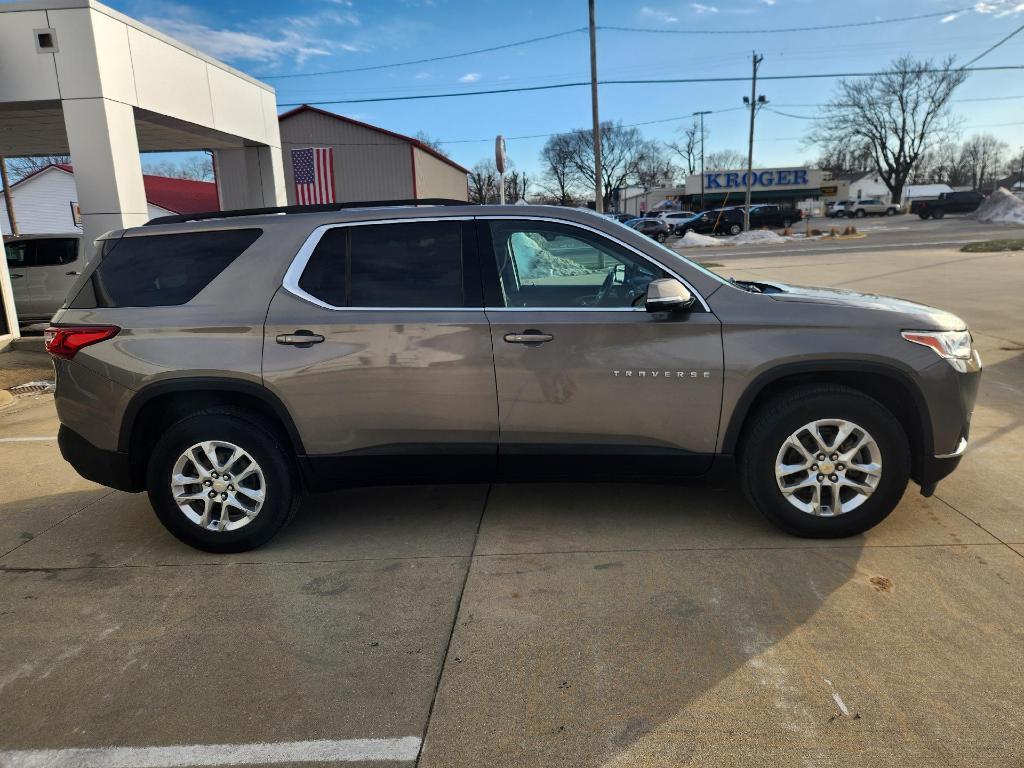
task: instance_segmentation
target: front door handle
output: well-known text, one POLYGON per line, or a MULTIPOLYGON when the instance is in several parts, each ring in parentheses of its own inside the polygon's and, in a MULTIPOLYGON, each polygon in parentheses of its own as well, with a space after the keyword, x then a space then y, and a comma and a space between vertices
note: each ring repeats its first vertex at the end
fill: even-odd
POLYGON ((76 271, 67 271, 69 272, 65 272, 66 276, 76 276, 80 275, 80 272, 76 271))
POLYGON ((19 279, 25 277, 22 274, 10 273, 9 276, 12 280, 15 279, 19 279))
POLYGON ((509 333, 504 335, 504 341, 508 343, 517 343, 531 345, 535 345, 548 342, 553 340, 553 335, 533 329, 528 329, 522 333, 509 333))
POLYGON ((305 329, 301 329, 289 334, 281 334, 276 337, 276 341, 278 344, 294 346, 298 348, 308 348, 315 344, 325 341, 324 336, 305 329))

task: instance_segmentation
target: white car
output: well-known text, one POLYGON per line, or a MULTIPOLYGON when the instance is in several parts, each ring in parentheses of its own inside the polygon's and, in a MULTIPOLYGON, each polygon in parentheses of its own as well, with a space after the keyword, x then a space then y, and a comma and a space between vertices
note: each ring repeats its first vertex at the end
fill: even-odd
POLYGON ((691 211, 666 211, 658 214, 657 218, 665 223, 673 230, 678 223, 693 217, 695 213, 691 211))
POLYGON ((4 248, 19 322, 23 324, 48 321, 62 305, 70 288, 84 268, 83 236, 79 233, 65 234, 26 235, 4 239, 4 248))

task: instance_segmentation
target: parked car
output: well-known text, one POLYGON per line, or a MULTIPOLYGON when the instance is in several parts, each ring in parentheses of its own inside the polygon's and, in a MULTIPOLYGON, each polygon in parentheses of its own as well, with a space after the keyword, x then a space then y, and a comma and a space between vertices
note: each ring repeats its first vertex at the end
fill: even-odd
POLYGON ((45 234, 4 238, 4 249, 14 297, 15 308, 21 325, 49 321, 62 304, 70 288, 82 270, 85 261, 82 235, 77 233, 55 235, 45 234))
POLYGON ((514 479, 707 479, 736 467, 748 500, 777 525, 799 536, 840 537, 861 533, 889 515, 912 478, 928 496, 964 455, 982 365, 963 320, 951 314, 902 300, 761 281, 728 280, 593 212, 546 206, 482 207, 436 199, 360 208, 348 203, 312 213, 300 208, 164 217, 142 227, 107 233, 45 335, 55 365, 60 452, 85 478, 128 492, 146 491, 159 519, 176 537, 200 549, 223 552, 251 549, 274 537, 295 513, 302 493, 345 485, 514 479))
POLYGON ((626 224, 636 230, 662 243, 672 234, 672 229, 665 220, 658 218, 639 218, 626 224))
POLYGON ((845 215, 849 218, 862 218, 869 215, 879 215, 892 216, 899 213, 899 206, 890 202, 881 200, 876 198, 870 198, 861 200, 849 201, 845 207, 845 215))
POLYGON ((671 228, 682 221, 692 218, 696 214, 692 211, 669 211, 665 212, 662 212, 657 215, 657 218, 665 222, 671 228))
POLYGON ((826 215, 830 218, 846 217, 846 209, 849 204, 848 201, 840 201, 828 205, 826 215))
POLYGON ((726 208, 709 210, 682 221, 675 225, 674 233, 682 237, 690 231, 700 234, 725 234, 736 235, 743 231, 743 208, 726 208))
POLYGON ((948 213, 969 213, 975 211, 985 199, 984 195, 977 191, 944 192, 935 200, 921 200, 916 203, 912 210, 923 220, 930 218, 941 219, 948 213))
POLYGON ((802 220, 804 214, 800 209, 772 204, 762 204, 751 207, 750 216, 751 228, 758 228, 767 227, 774 228, 786 228, 802 220))

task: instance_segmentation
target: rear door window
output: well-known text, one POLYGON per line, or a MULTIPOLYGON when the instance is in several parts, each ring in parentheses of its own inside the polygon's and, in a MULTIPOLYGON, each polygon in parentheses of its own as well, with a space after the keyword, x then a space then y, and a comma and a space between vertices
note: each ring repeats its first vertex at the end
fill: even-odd
POLYGON ((79 243, 78 238, 45 238, 34 240, 34 266, 58 266, 72 263, 77 260, 79 243))
POLYGON ((327 230, 320 239, 299 279, 298 287, 307 294, 333 307, 390 308, 449 308, 465 306, 463 267, 462 221, 411 221, 390 224, 338 227, 327 230))
POLYGON ((262 232, 259 228, 121 237, 108 250, 105 244, 103 257, 91 276, 88 286, 82 290, 71 304, 71 308, 169 306, 183 304, 191 300, 254 242, 262 232))

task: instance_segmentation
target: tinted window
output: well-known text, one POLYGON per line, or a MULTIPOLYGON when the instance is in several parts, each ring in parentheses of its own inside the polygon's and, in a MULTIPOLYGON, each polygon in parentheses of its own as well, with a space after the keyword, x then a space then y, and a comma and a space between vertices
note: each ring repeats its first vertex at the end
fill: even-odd
POLYGON ((20 268, 38 266, 57 266, 72 263, 77 259, 78 247, 78 238, 40 238, 12 242, 5 245, 6 258, 9 266, 20 268))
POLYGON ((457 221, 439 222, 412 222, 405 223, 344 227, 328 230, 319 241, 299 281, 300 289, 335 307, 460 307, 464 305, 462 266, 462 223, 457 221))
POLYGON ((260 229, 244 229, 130 237, 122 237, 108 250, 105 245, 103 258, 92 275, 90 289, 81 291, 71 306, 75 308, 179 305, 190 301, 261 235, 260 229))
POLYGON ((495 222, 490 223, 494 251, 505 305, 511 307, 631 307, 640 305, 651 280, 667 276, 665 272, 647 260, 618 246, 602 237, 571 226, 536 222, 495 222))

